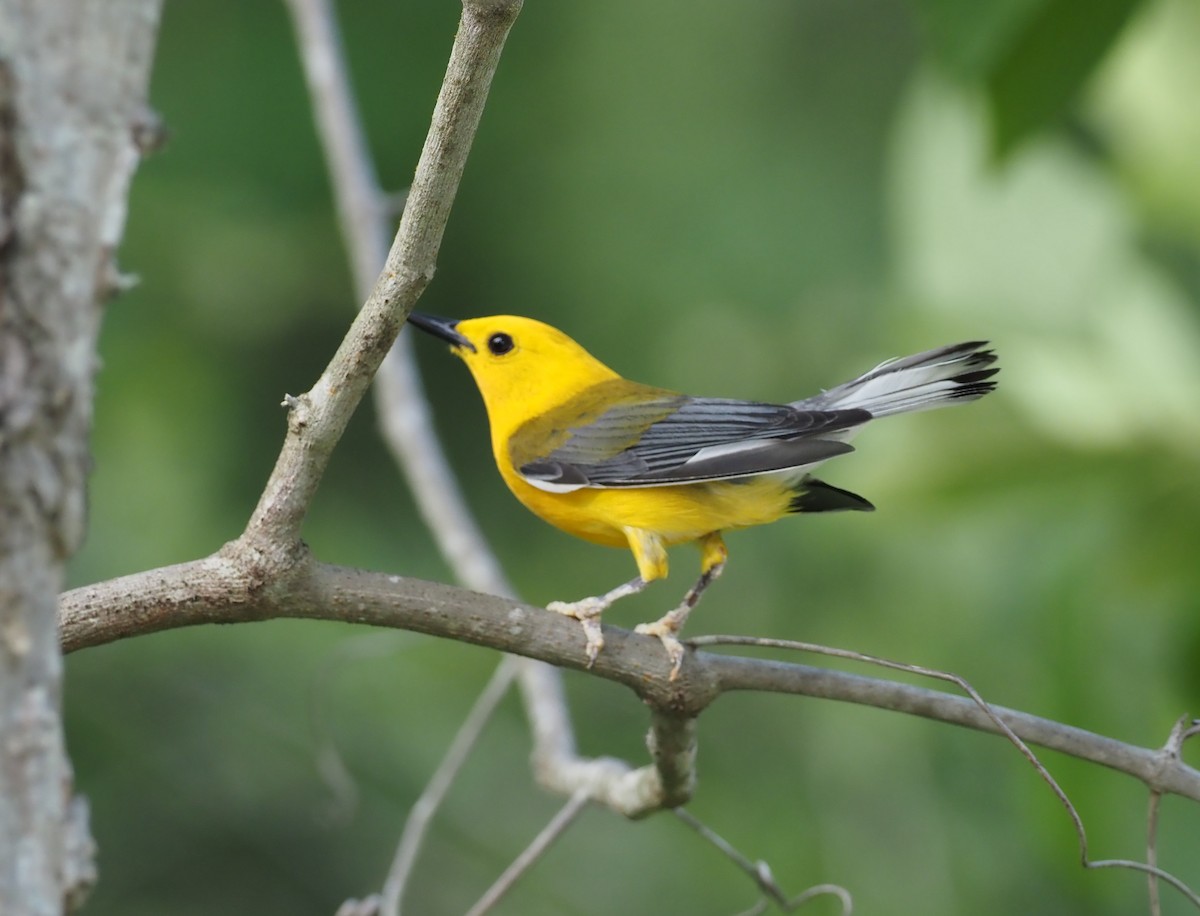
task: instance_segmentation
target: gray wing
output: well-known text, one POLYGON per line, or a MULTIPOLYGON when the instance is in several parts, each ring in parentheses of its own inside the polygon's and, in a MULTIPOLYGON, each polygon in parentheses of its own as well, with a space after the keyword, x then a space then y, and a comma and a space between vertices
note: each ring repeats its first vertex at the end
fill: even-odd
POLYGON ((838 438, 838 433, 872 419, 868 410, 813 410, 741 400, 687 397, 676 395, 613 406, 588 423, 569 429, 569 438, 551 452, 519 465, 519 473, 532 484, 546 490, 562 492, 585 487, 648 487, 740 477, 809 466, 853 450, 838 438))

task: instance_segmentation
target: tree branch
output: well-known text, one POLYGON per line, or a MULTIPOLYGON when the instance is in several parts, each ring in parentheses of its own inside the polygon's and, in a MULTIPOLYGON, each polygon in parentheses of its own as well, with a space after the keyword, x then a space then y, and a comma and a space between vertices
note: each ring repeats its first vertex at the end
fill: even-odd
POLYGON ((572 795, 546 826, 493 884, 465 916, 482 916, 491 910, 513 886, 557 840, 562 834, 577 818, 590 801, 587 792, 581 789, 572 795))
POLYGON ((307 394, 287 400, 289 423, 284 446, 243 537, 259 552, 264 563, 286 567, 293 561, 303 520, 337 441, 395 339, 409 311, 434 274, 437 255, 453 201, 508 31, 521 7, 520 0, 477 1, 464 3, 462 18, 401 223, 376 284, 322 376, 307 394))
MULTIPOLYGON (((484 646, 583 671, 588 664, 579 628, 571 620, 536 607, 431 582, 304 561, 288 577, 267 584, 257 571, 220 554, 203 560, 155 570, 74 590, 62 596, 60 611, 64 652, 152 632, 203 623, 230 623, 288 617, 335 620, 405 629, 484 646)), ((605 625, 605 647, 591 671, 598 676, 626 685, 664 717, 694 717, 724 693, 747 690, 786 693, 856 703, 995 733, 996 725, 974 701, 939 691, 803 665, 693 651, 687 654, 679 678, 669 681, 670 668, 657 640, 605 625)), ((1134 776, 1153 790, 1200 800, 1200 772, 1165 750, 1144 748, 994 704, 991 709, 1023 740, 1134 776)), ((612 806, 634 817, 647 811, 634 792, 612 806)), ((639 771, 629 771, 624 778, 632 781, 639 771)))
POLYGON ((515 656, 505 656, 464 720, 443 760, 411 809, 380 896, 380 916, 396 916, 400 911, 400 902, 430 824, 458 773, 469 757, 485 727, 511 686, 518 660, 515 656))
MULTIPOLYGON (((329 168, 340 224, 360 298, 366 298, 387 248, 387 211, 357 111, 331 5, 327 0, 289 0, 320 138, 329 168)), ((405 475, 423 519, 459 581, 473 590, 515 598, 515 593, 469 510, 436 436, 408 335, 402 335, 380 366, 375 386, 381 428, 385 441, 405 475)), ((592 800, 624 810, 650 805, 666 784, 676 789, 694 784, 694 777, 677 772, 672 776, 612 759, 586 759, 578 755, 559 670, 525 657, 518 660, 516 675, 533 738, 532 760, 536 780, 546 789, 570 796, 584 787, 592 800)), ((650 741, 661 747, 676 746, 677 723, 655 718, 650 741)), ((663 757, 666 762, 678 763, 680 758, 663 757)), ((677 792, 672 801, 684 800, 677 792)))

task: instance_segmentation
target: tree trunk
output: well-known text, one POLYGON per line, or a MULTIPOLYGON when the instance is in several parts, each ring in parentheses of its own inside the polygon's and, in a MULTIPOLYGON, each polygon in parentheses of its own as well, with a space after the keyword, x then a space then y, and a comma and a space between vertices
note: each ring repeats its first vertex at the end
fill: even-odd
POLYGON ((86 518, 85 490, 97 336, 103 303, 120 285, 112 257, 123 229, 128 185, 150 127, 145 100, 161 0, 0 0, 0 913, 10 916, 59 914, 72 907, 95 876, 85 804, 72 797, 72 776, 64 745, 60 711, 62 664, 57 638, 56 609, 65 563, 82 541, 86 518))

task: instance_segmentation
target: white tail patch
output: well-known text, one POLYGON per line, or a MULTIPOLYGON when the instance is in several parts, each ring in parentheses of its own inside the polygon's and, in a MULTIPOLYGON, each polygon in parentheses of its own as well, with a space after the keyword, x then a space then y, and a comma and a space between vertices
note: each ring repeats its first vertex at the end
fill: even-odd
POLYGON ((986 342, 972 342, 948 346, 903 358, 886 361, 864 375, 813 397, 793 404, 798 408, 827 410, 864 409, 876 417, 923 410, 980 397, 994 389, 996 383, 989 380, 998 370, 990 367, 995 360, 994 352, 984 349, 986 342))

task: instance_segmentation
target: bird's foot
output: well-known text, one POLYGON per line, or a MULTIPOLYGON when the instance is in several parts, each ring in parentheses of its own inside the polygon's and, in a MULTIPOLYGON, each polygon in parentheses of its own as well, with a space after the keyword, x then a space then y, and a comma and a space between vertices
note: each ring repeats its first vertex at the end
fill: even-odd
POLYGON ((664 648, 672 667, 669 677, 669 681, 676 681, 681 668, 685 653, 684 646, 677 637, 679 626, 669 613, 659 620, 651 623, 643 623, 635 627, 635 632, 639 634, 658 637, 664 648))
POLYGON ((604 640, 601 629, 600 616, 609 604, 599 597, 587 597, 574 602, 553 601, 547 604, 547 610, 574 618, 580 622, 585 636, 585 650, 587 657, 587 667, 591 669, 604 645, 604 640))

